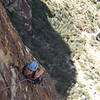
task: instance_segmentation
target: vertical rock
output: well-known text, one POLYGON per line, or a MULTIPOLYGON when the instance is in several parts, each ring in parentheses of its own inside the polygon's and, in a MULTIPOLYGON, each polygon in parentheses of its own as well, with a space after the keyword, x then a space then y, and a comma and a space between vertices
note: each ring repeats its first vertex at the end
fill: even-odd
POLYGON ((31 9, 27 1, 25 0, 1 0, 7 10, 9 15, 11 19, 11 22, 12 20, 14 24, 19 33, 19 35, 22 35, 20 36, 27 34, 31 34, 32 30, 32 22, 31 24, 32 20, 32 16, 31 9))
MULTIPOLYGON (((30 61, 35 60, 36 62, 36 59, 32 57, 31 53, 29 51, 24 45, 17 33, 17 32, 12 25, 0 1, 0 100, 57 100, 57 94, 55 89, 52 83, 51 84, 51 79, 49 75, 48 75, 46 71, 45 70, 44 77, 47 79, 45 80, 44 80, 42 84, 39 85, 39 84, 34 85, 27 81, 25 81, 25 79, 21 72, 22 72, 21 69, 23 68, 24 64, 30 61)), ((38 63, 41 68, 42 66, 38 63)))

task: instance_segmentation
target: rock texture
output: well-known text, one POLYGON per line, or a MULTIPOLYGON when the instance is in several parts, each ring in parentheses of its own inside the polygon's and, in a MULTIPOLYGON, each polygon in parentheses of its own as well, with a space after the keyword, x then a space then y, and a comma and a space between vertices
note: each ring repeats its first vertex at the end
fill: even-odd
MULTIPOLYGON (((54 87, 51 82, 51 79, 45 70, 44 76, 46 77, 46 81, 45 79, 42 84, 38 85, 34 85, 29 82, 25 81, 24 82, 22 81, 24 78, 21 72, 21 70, 25 63, 29 62, 30 61, 35 60, 36 62, 36 59, 32 57, 28 48, 24 46, 24 45, 19 36, 18 36, 16 31, 12 25, 1 3, 0 4, 0 100, 58 100, 57 97, 57 95, 54 87), (7 89, 3 91, 2 90, 2 89, 6 89, 4 88, 10 86, 12 85, 12 87, 7 89)), ((41 67, 40 63, 39 66, 41 67)), ((9 1, 11 0, 7 0, 9 1)))
POLYGON ((16 24, 14 24, 19 33, 19 35, 23 36, 23 35, 27 34, 31 34, 32 32, 32 14, 30 6, 27 1, 28 0, 1 0, 5 8, 6 8, 9 15, 11 19, 11 21, 12 21, 16 24))
MULTIPOLYGON (((99 43, 96 39, 96 35, 100 32, 100 0, 26 0, 32 3, 32 15, 33 13, 32 22, 32 26, 33 32, 29 37, 29 34, 25 35, 23 39, 24 41, 27 45, 33 52, 32 53, 34 56, 38 58, 39 62, 41 62, 52 76, 57 89, 60 95, 65 94, 67 100, 99 100, 100 98, 100 45, 100 41, 99 43)), ((21 29, 17 27, 21 26, 20 25, 18 17, 12 17, 17 15, 15 14, 12 16, 10 16, 12 20, 15 24, 16 29, 21 29), (15 23, 18 22, 17 24, 15 23)), ((11 3, 11 0, 2 0, 2 2, 7 3, 3 1, 10 1, 11 3)), ((9 7, 4 6, 8 9, 9 7)), ((9 11, 11 12, 10 8, 9 11)))

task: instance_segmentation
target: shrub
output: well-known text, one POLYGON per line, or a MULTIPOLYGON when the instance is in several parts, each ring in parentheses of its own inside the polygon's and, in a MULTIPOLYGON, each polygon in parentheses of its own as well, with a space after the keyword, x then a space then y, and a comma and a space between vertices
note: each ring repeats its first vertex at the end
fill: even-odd
POLYGON ((91 0, 92 3, 96 4, 98 2, 95 0, 91 0))
POLYGON ((94 17, 90 11, 88 11, 87 14, 87 16, 92 23, 94 18, 94 17))
POLYGON ((97 89, 98 92, 100 92, 100 86, 98 86, 97 89))
POLYGON ((100 3, 97 4, 97 8, 99 11, 100 7, 100 3))

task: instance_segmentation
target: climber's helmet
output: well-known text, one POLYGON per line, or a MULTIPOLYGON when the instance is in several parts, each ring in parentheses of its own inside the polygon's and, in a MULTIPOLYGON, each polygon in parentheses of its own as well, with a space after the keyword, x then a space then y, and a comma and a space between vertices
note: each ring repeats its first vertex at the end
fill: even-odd
POLYGON ((26 64, 25 65, 24 75, 27 75, 25 76, 30 75, 34 72, 32 71, 36 71, 38 67, 38 64, 36 62, 32 61, 33 62, 30 62, 26 64))
POLYGON ((26 67, 30 70, 32 71, 36 71, 38 66, 38 65, 35 61, 31 61, 33 62, 27 63, 26 67))

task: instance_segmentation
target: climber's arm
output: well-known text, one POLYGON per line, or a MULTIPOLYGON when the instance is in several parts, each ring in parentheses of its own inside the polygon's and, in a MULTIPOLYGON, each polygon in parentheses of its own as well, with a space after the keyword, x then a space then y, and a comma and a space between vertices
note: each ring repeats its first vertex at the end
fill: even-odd
POLYGON ((45 71, 41 68, 38 69, 40 70, 37 70, 34 77, 35 79, 40 77, 44 72, 45 71))

